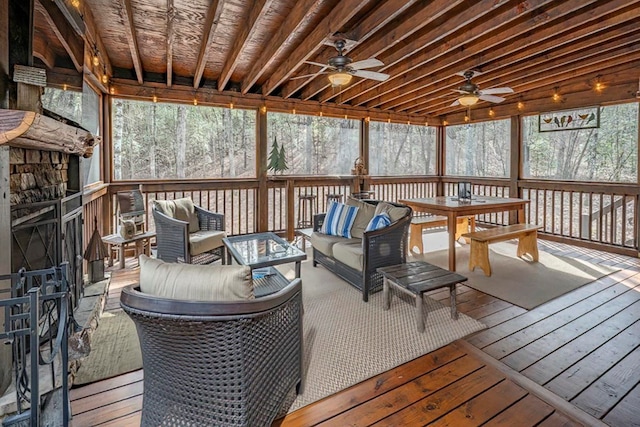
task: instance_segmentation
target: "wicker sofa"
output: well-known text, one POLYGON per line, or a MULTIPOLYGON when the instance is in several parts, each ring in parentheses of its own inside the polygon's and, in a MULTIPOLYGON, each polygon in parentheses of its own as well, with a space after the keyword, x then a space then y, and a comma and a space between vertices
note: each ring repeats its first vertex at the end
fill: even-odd
POLYGON ((361 200, 349 199, 346 204, 355 206, 359 208, 352 230, 352 238, 348 238, 325 235, 320 232, 325 217, 325 213, 314 215, 314 230, 310 239, 313 249, 313 266, 322 265, 361 291, 365 302, 368 302, 369 294, 382 290, 382 275, 375 270, 379 267, 400 264, 406 262, 408 231, 412 215, 412 209, 405 205, 388 202, 384 202, 394 208, 390 213, 392 223, 385 228, 366 232, 365 227, 373 216, 377 205, 383 202, 374 200, 361 200))
POLYGON ((135 323, 142 351, 144 379, 142 426, 180 425, 207 426, 266 426, 271 424, 284 405, 290 402, 291 391, 300 387, 302 368, 302 292, 300 279, 296 279, 279 292, 260 298, 253 299, 250 268, 245 266, 169 264, 141 257, 140 286, 130 286, 122 290, 120 305, 135 323), (143 286, 149 263, 162 264, 151 280, 161 282, 165 277, 174 284, 159 284, 153 292, 143 286), (185 270, 200 269, 199 274, 208 274, 209 279, 199 279, 201 286, 188 295, 189 299, 176 299, 156 294, 184 296, 184 288, 194 283, 194 274, 185 270), (225 293, 235 300, 203 301, 206 297, 219 298, 225 293), (219 290, 210 291, 215 282, 224 282, 219 290))

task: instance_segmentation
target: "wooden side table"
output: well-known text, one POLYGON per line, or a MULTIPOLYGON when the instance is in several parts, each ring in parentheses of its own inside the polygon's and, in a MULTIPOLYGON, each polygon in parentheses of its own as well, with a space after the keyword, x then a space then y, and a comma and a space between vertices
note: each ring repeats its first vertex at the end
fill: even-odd
POLYGON ((415 297, 416 319, 417 328, 419 332, 424 332, 425 328, 424 321, 424 313, 423 309, 424 301, 423 297, 424 293, 444 287, 449 287, 450 291, 450 295, 451 315, 452 319, 457 320, 458 316, 456 305, 456 284, 469 280, 467 278, 459 274, 452 272, 422 261, 414 262, 379 268, 376 270, 383 275, 383 305, 384 310, 389 310, 392 296, 390 287, 393 287, 414 297, 415 297))
POLYGON ((137 234, 130 239, 125 239, 119 234, 114 234, 108 235, 102 238, 103 242, 108 245, 109 257, 108 265, 113 266, 112 247, 116 246, 118 253, 119 268, 125 268, 125 247, 129 244, 135 244, 136 257, 144 251, 145 255, 150 255, 151 238, 156 236, 155 232, 148 231, 148 232, 137 234))

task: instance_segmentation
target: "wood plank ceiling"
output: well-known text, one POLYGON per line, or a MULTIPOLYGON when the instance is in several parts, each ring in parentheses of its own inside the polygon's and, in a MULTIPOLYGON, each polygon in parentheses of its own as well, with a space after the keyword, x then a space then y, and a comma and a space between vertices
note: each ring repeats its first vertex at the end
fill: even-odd
MULTIPOLYGON (((640 0, 525 0, 376 0, 82 0, 86 17, 88 8, 95 27, 85 33, 93 46, 99 39, 104 61, 110 65, 110 84, 118 94, 147 97, 151 94, 185 100, 198 96, 203 101, 218 102, 223 95, 235 95, 238 105, 250 99, 256 106, 269 100, 281 110, 287 105, 308 105, 331 112, 333 107, 399 120, 403 117, 439 123, 461 121, 467 112, 463 106, 451 106, 464 79, 456 74, 467 69, 483 72, 472 80, 482 89, 507 86, 515 90, 500 105, 481 101, 472 107, 473 118, 509 116, 513 114, 634 100, 640 84, 640 0), (355 61, 376 57, 385 65, 369 69, 391 75, 385 82, 354 77, 348 85, 332 88, 327 77, 328 69, 308 62, 324 64, 338 53, 332 43, 339 38, 347 40, 347 55, 355 61), (594 89, 599 82, 604 90, 594 89), (551 100, 555 91, 560 96, 551 100)), ((76 62, 55 59, 71 49, 58 41, 48 44, 56 31, 41 7, 37 8, 34 53, 49 68, 76 62)), ((41 5, 52 2, 37 0, 41 5)))

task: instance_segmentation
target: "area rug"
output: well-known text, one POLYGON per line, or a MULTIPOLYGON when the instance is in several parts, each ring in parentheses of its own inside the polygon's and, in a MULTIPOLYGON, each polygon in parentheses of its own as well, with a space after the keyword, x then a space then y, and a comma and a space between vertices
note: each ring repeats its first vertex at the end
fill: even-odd
MULTIPOLYGON (((462 314, 456 322, 450 318, 450 308, 426 297, 426 326, 424 334, 416 330, 414 301, 396 293, 388 311, 383 310, 382 291, 371 295, 368 303, 363 302, 360 292, 322 267, 313 268, 310 259, 302 263, 302 271, 304 314, 303 324, 304 334, 303 386, 300 394, 289 408, 290 412, 436 349, 485 327, 482 323, 462 314)), ((292 272, 288 271, 287 276, 292 278, 292 272)))
POLYGON ((112 312, 104 312, 99 319, 98 326, 91 337, 91 351, 88 357, 82 359, 73 381, 74 386, 93 382, 119 375, 142 368, 142 361, 139 343, 134 323, 124 311, 119 310, 112 312))
MULTIPOLYGON (((472 273, 468 268, 469 254, 469 244, 456 248, 456 260, 457 272, 470 279, 465 284, 475 289, 526 309, 531 309, 604 276, 620 270, 610 267, 539 251, 539 262, 534 262, 527 258, 518 258, 516 254, 517 244, 509 242, 491 244, 489 257, 492 273, 488 278, 478 266, 472 273)), ((421 259, 444 268, 448 268, 448 250, 442 250, 413 257, 416 259, 421 259)))

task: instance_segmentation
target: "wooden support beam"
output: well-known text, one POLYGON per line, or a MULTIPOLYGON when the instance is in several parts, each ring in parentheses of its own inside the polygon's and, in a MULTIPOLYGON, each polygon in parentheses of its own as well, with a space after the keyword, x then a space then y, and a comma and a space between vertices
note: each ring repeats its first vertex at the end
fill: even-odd
POLYGON ((9 0, 0 0, 0 108, 9 108, 9 23, 9 0))
POLYGON ((234 42, 218 80, 218 90, 223 91, 230 79, 237 65, 240 55, 245 48, 247 42, 252 36, 256 30, 260 18, 265 16, 272 4, 274 0, 255 0, 251 8, 249 8, 249 13, 246 19, 245 24, 241 26, 241 30, 234 42))
POLYGON ((131 3, 131 0, 117 0, 116 7, 118 10, 118 14, 123 18, 123 22, 121 24, 125 30, 126 35, 132 60, 136 74, 138 83, 143 84, 143 69, 141 61, 134 21, 133 20, 133 11, 131 3))
POLYGON ((54 2, 46 0, 36 0, 35 6, 42 14, 70 57, 77 71, 82 73, 84 58, 84 41, 75 31, 68 22, 60 10, 54 2))
POLYGON ((304 27, 308 22, 318 11, 323 2, 318 0, 301 0, 296 2, 287 18, 278 29, 276 33, 272 38, 253 65, 242 82, 241 92, 244 94, 248 93, 251 88, 271 65, 276 58, 282 55, 286 48, 290 46, 292 40, 299 29, 304 27))
POLYGON ((210 48, 216 28, 218 24, 220 15, 224 5, 224 0, 212 0, 207 11, 207 13, 204 25, 204 32, 201 41, 197 63, 195 70, 193 88, 199 88, 206 64, 210 48))
POLYGON ((47 86, 62 89, 66 88, 70 90, 82 91, 83 81, 83 75, 71 69, 54 68, 53 70, 47 70, 47 86))
POLYGON ((173 48, 175 31, 174 28, 174 22, 176 14, 174 4, 174 0, 167 0, 167 35, 166 50, 167 72, 167 86, 171 88, 172 82, 173 70, 172 66, 173 60, 173 48))
MULTIPOLYGON (((12 273, 12 235, 11 231, 10 176, 11 167, 10 162, 10 147, 0 145, 0 241, 3 242, 3 250, 0 251, 0 275, 6 275, 12 273)), ((12 346, 8 345, 0 346, 0 392, 4 393, 11 383, 13 369, 12 368, 12 346)), ((9 291, 12 285, 10 280, 2 280, 0 283, 0 290, 5 291, 9 291)), ((1 321, 1 326, 0 330, 3 332, 10 328, 5 328, 5 316, 3 316, 1 321)), ((0 7, 6 6, 5 0, 0 0, 0 7)), ((0 11, 0 17, 3 15, 0 11)))
MULTIPOLYGON (((399 2, 395 0, 387 0, 378 3, 377 8, 366 16, 357 26, 344 35, 347 39, 356 41, 356 45, 350 48, 349 55, 354 61, 376 56, 381 50, 389 48, 429 23, 441 12, 433 13, 434 9, 439 9, 437 4, 433 8, 425 6, 419 13, 412 14, 410 18, 401 22, 392 32, 404 35, 400 37, 379 37, 375 40, 370 40, 375 33, 398 17, 417 2, 409 1, 399 2), (366 41, 367 52, 361 52, 365 49, 357 49, 366 41), (408 29, 408 25, 413 25, 412 29, 408 29), (398 29, 401 27, 407 27, 406 29, 398 29), (389 38, 394 41, 389 43, 389 38)), ((301 75, 315 74, 306 79, 289 80, 283 87, 283 97, 288 98, 310 82, 323 70, 316 66, 307 64, 296 74, 301 75)), ((314 62, 325 63, 330 57, 335 55, 335 50, 332 46, 323 49, 310 60, 314 62)), ((463 0, 451 1, 440 0, 443 6, 459 4, 463 0)), ((323 87, 328 86, 326 79, 323 87)), ((304 99, 309 99, 309 96, 303 96, 304 99)))
MULTIPOLYGON (((491 69, 493 75, 502 68, 504 73, 509 73, 527 66, 533 61, 542 61, 550 55, 558 55, 559 49, 566 47, 564 52, 570 52, 576 46, 575 50, 579 50, 586 45, 593 45, 592 39, 599 33, 604 33, 610 28, 633 18, 631 13, 611 14, 616 11, 610 3, 593 8, 591 21, 585 22, 583 16, 572 16, 567 19, 563 15, 550 25, 546 20, 540 25, 535 17, 520 24, 507 26, 506 30, 468 46, 457 52, 451 52, 428 64, 427 69, 413 70, 406 74, 395 87, 381 86, 365 96, 356 98, 353 103, 361 104, 366 102, 367 107, 380 106, 384 109, 397 108, 406 103, 407 109, 416 107, 436 97, 450 94, 449 90, 458 87, 462 81, 458 76, 446 78, 461 70, 482 68, 491 69), (537 36, 534 40, 524 35, 541 25, 545 26, 536 32, 537 36), (535 54, 539 52, 549 52, 543 56, 535 54), (579 44, 581 37, 585 41, 579 44), (436 75, 445 77, 430 77, 436 75), (409 82, 415 82, 409 87, 409 82)), ((486 87, 480 77, 477 81, 486 87)), ((628 24, 635 29, 636 24, 628 24)))
POLYGON ((336 5, 302 42, 276 70, 272 74, 263 87, 262 93, 266 96, 270 94, 287 79, 307 60, 322 46, 325 40, 339 30, 352 18, 359 12, 370 4, 373 0, 343 0, 336 5))
POLYGON ((256 111, 256 165, 257 177, 259 184, 258 188, 257 215, 257 232, 264 232, 269 230, 269 197, 267 181, 268 166, 267 168, 268 146, 267 123, 267 110, 259 107, 256 111))
POLYGON ((99 34, 91 9, 85 5, 83 9, 83 19, 86 27, 85 36, 86 43, 85 46, 85 65, 89 63, 93 74, 100 80, 102 75, 106 73, 109 78, 113 75, 113 71, 110 59, 106 48, 99 34), (97 47, 99 53, 98 55, 103 66, 98 69, 92 65, 92 48, 97 47))
POLYGON ((49 69, 53 69, 55 66, 55 62, 56 56, 52 49, 50 49, 50 45, 44 39, 42 34, 36 34, 33 41, 33 56, 39 58, 45 65, 49 69))

